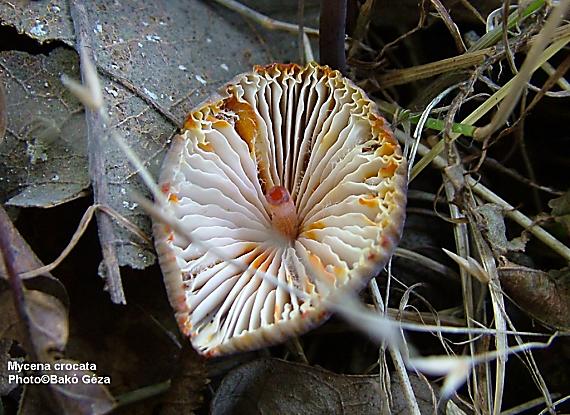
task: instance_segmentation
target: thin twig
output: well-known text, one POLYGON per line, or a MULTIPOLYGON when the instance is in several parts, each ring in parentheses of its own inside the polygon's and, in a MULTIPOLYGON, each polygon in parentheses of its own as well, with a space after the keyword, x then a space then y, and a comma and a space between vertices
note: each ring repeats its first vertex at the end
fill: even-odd
POLYGON ((440 0, 431 0, 432 4, 435 8, 444 22, 454 40, 457 49, 459 53, 464 53, 467 49, 464 43, 460 32, 457 26, 453 21, 449 13, 445 7, 440 0))
MULTIPOLYGON (((531 2, 526 4, 522 10, 516 10, 510 14, 507 23, 509 29, 510 29, 521 23, 526 18, 534 13, 545 5, 546 0, 532 0, 531 2)), ((490 30, 476 42, 470 46, 469 51, 473 51, 482 49, 498 43, 502 35, 502 25, 490 30)), ((490 13, 488 20, 492 17, 490 13)))
POLYGON ((119 84, 153 108, 168 121, 176 127, 180 127, 184 121, 158 103, 155 99, 153 99, 139 87, 134 84, 125 77, 112 71, 105 67, 99 64, 97 64, 98 71, 107 76, 115 82, 119 84))
MULTIPOLYGON (((570 55, 568 55, 560 64, 556 70, 551 74, 541 88, 537 89, 538 93, 534 95, 534 97, 529 105, 527 106, 525 101, 522 102, 521 107, 522 108, 521 113, 517 119, 507 128, 503 129, 493 140, 484 145, 484 150, 502 138, 510 134, 516 128, 523 131, 523 126, 519 125, 524 122, 525 118, 544 96, 554 96, 551 94, 558 94, 558 92, 549 91, 556 83, 570 68, 570 55)), ((521 152, 523 152, 523 157, 525 157, 524 152, 525 141, 520 141, 521 147, 521 152)), ((536 177, 529 172, 531 182, 536 182, 536 177)), ((526 160, 523 160, 527 166, 528 170, 528 164, 526 160)), ((544 190, 541 186, 537 188, 544 190)))
MULTIPOLYGON (((94 204, 109 205, 108 190, 108 185, 106 177, 105 147, 102 141, 105 136, 103 123, 100 113, 86 107, 86 117, 88 141, 89 167, 90 178, 92 183, 94 204)), ((126 300, 124 295, 115 244, 116 238, 111 219, 105 214, 101 212, 96 213, 99 237, 106 273, 105 277, 111 300, 117 304, 126 304, 126 300)), ((90 62, 95 62, 93 49, 90 37, 91 32, 85 4, 82 0, 71 0, 70 9, 76 36, 76 49, 80 55, 82 80, 86 82, 86 57, 90 62)))
POLYGON ((350 60, 355 57, 357 52, 363 43, 364 38, 368 29, 371 18, 375 0, 366 0, 360 7, 356 21, 355 27, 351 34, 352 40, 349 47, 347 55, 348 55, 347 59, 350 60))
MULTIPOLYGON (((570 84, 564 77, 560 77, 559 79, 558 77, 557 83, 563 91, 570 92, 570 84)), ((556 70, 549 62, 546 62, 540 67, 550 76, 554 75, 556 70)))
POLYGON ((481 14, 479 12, 469 1, 470 0, 460 0, 461 4, 473 14, 481 23, 485 24, 485 20, 481 14))
POLYGON ((515 76, 518 72, 518 70, 515 64, 514 60, 514 56, 511 49, 508 39, 508 21, 510 8, 510 0, 504 0, 502 10, 502 33, 503 47, 505 48, 506 56, 507 61, 512 72, 515 76))
MULTIPOLYGON (((23 339, 26 344, 22 345, 29 354, 28 359, 31 361, 38 361, 38 357, 30 335, 31 322, 28 314, 26 302, 25 287, 19 274, 17 258, 18 252, 12 249, 12 242, 9 233, 0 231, 0 263, 3 263, 6 273, 14 305, 14 308, 19 321, 23 328, 22 332, 24 335, 23 339)), ((0 205, 0 213, 9 220, 7 214, 0 205)))
POLYGON ((484 161, 483 160, 483 165, 497 171, 510 177, 524 184, 534 188, 545 192, 550 194, 559 196, 563 194, 564 192, 550 187, 541 185, 524 176, 517 171, 511 168, 505 166, 505 165, 491 157, 486 157, 484 161))
MULTIPOLYGON (((237 1, 231 0, 213 0, 217 3, 229 9, 238 13, 243 16, 252 20, 263 27, 273 30, 280 30, 297 34, 300 30, 298 25, 280 21, 269 17, 246 6, 237 1)), ((318 36, 319 32, 317 29, 305 27, 304 31, 307 35, 318 36)))
POLYGON ((392 48, 396 45, 416 32, 423 28, 424 25, 427 18, 428 8, 429 7, 428 0, 420 0, 419 8, 420 14, 417 25, 413 28, 405 33, 399 36, 395 39, 384 45, 382 49, 375 59, 378 62, 382 62, 384 56, 388 50, 392 48))
MULTIPOLYGON (((528 91, 524 90, 521 98, 519 123, 516 129, 516 139, 519 143, 520 151, 525 168, 531 182, 536 182, 537 178, 533 164, 526 145, 525 134, 525 129, 526 115, 528 114, 527 103, 528 91)), ((532 197, 536 211, 542 211, 542 205, 537 188, 535 187, 531 187, 532 197)))
POLYGON ((313 52, 310 40, 306 33, 303 34, 303 38, 305 57, 305 62, 311 62, 315 61, 313 52))

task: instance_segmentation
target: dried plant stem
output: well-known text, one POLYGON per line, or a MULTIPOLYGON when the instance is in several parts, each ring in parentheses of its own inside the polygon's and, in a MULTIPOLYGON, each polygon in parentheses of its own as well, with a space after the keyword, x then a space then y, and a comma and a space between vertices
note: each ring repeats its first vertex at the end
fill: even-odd
POLYGON ((514 56, 511 49, 508 39, 508 21, 510 6, 510 0, 504 0, 502 8, 502 38, 503 46, 505 49, 506 54, 506 58, 512 73, 515 74, 518 72, 514 60, 514 56))
MULTIPOLYGON (((30 315, 30 310, 28 304, 26 288, 19 273, 20 273, 19 256, 23 254, 17 250, 13 249, 12 243, 12 239, 9 232, 0 232, 0 263, 3 263, 10 289, 16 315, 21 326, 19 327, 24 349, 27 355, 26 360, 29 362, 40 362, 45 361, 45 355, 41 350, 37 348, 34 340, 33 333, 34 319, 30 315)), ((56 410, 61 408, 53 392, 53 388, 43 387, 38 389, 41 396, 45 399, 45 403, 56 410)), ((0 206, 0 214, 7 216, 4 210, 0 206)))
POLYGON ((496 54, 496 50, 493 46, 483 50, 471 52, 467 52, 461 55, 455 56, 437 61, 408 68, 391 70, 383 74, 376 77, 378 83, 383 88, 405 84, 411 82, 428 78, 444 73, 472 67, 484 63, 487 58, 496 54))
POLYGON ((563 257, 565 260, 570 261, 570 249, 555 238, 532 220, 497 195, 489 189, 481 184, 470 176, 467 176, 467 183, 472 187, 473 191, 486 200, 500 206, 505 211, 505 216, 513 220, 527 230, 553 250, 563 257))
MULTIPOLYGON (((391 345, 388 348, 397 374, 400 379, 403 390, 404 396, 408 405, 409 413, 420 415, 421 413, 408 375, 402 355, 400 350, 391 345)), ((376 279, 372 279, 370 283, 370 288, 373 300, 379 312, 383 314, 385 313, 385 305, 380 292, 376 279)))
POLYGON ((121 395, 117 396, 117 403, 115 408, 123 408, 146 399, 162 394, 169 390, 171 386, 171 380, 169 380, 155 384, 142 387, 128 392, 121 395))
POLYGON ((307 365, 311 364, 310 363, 307 358, 303 348, 300 341, 298 337, 293 337, 295 338, 290 339, 288 346, 290 347, 288 347, 293 354, 297 357, 299 361, 307 365))
POLYGON ((479 12, 469 1, 470 0, 460 0, 461 4, 473 14, 481 23, 485 24, 485 20, 481 14, 479 12))
MULTIPOLYGON (((504 85, 463 120, 460 123, 471 125, 485 115, 509 94, 513 84, 514 77, 504 85)), ((547 61, 558 52, 565 47, 570 40, 570 25, 565 25, 559 29, 560 38, 551 45, 545 49, 536 63, 534 70, 538 69, 543 63, 547 61)), ((445 149, 445 140, 441 140, 417 162, 412 171, 410 178, 412 180, 438 155, 445 149)), ((460 135, 456 133, 450 135, 451 140, 457 139, 460 135)))
MULTIPOLYGON (((494 257, 489 246, 483 237, 475 219, 476 218, 470 217, 469 223, 475 246, 484 269, 489 277, 490 281, 487 285, 490 295, 493 308, 493 316, 494 324, 498 332, 494 339, 497 356, 495 368, 495 380, 494 399, 492 408, 495 415, 500 413, 502 404, 506 371, 506 364, 508 353, 508 343, 506 334, 503 333, 507 330, 505 306, 499 278, 494 257)), ((467 209, 468 216, 475 209, 475 201, 472 200, 467 209)))
POLYGON ((459 53, 464 53, 467 49, 464 43, 460 32, 457 26, 453 21, 449 13, 446 8, 441 2, 440 0, 430 0, 435 9, 436 9, 454 40, 457 49, 459 53))
MULTIPOLYGON (((520 108, 520 116, 518 120, 518 123, 514 131, 515 140, 518 142, 521 156, 525 169, 530 181, 534 183, 537 182, 537 178, 533 164, 527 148, 525 137, 525 124, 527 109, 527 101, 528 91, 525 90, 522 94, 520 108)), ((531 187, 532 197, 536 211, 543 211, 540 197, 538 191, 535 187, 531 187)))
MULTIPOLYGON (((447 315, 437 314, 426 312, 403 310, 392 308, 388 308, 386 314, 390 318, 410 323, 414 322, 424 324, 436 325, 441 324, 448 326, 461 327, 465 326, 465 320, 447 315)), ((370 307, 374 307, 371 304, 370 307)))
MULTIPOLYGON (((511 408, 502 412, 501 415, 516 415, 527 412, 531 409, 537 406, 545 403, 545 399, 541 397, 540 398, 536 398, 511 408)), ((553 393, 550 397, 554 399, 558 398, 561 395, 557 393, 553 393)))
MULTIPOLYGON (((516 10, 508 16, 507 23, 508 29, 511 29, 522 21, 545 5, 547 0, 533 0, 527 4, 523 10, 516 10)), ((500 41, 503 32, 501 24, 499 26, 489 31, 470 47, 469 51, 481 50, 495 44, 500 41)))
MULTIPOLYGON (((108 205, 108 185, 106 175, 104 146, 102 141, 105 136, 103 122, 100 112, 86 107, 86 115, 88 142, 89 164, 89 172, 93 190, 94 204, 108 205)), ((101 212, 96 213, 100 241, 105 269, 106 284, 112 301, 117 304, 127 304, 123 290, 118 260, 115 245, 116 239, 111 219, 105 214, 101 212)), ((85 83, 87 77, 85 57, 94 63, 93 50, 90 37, 91 29, 88 18, 85 3, 81 0, 71 0, 70 9, 76 36, 76 48, 80 54, 82 79, 85 83)))
POLYGON ((522 92, 534 71, 545 62, 536 63, 540 61, 543 52, 546 46, 553 36, 556 29, 562 20, 566 12, 570 6, 570 0, 561 0, 558 6, 554 7, 542 30, 537 37, 536 41, 532 46, 518 74, 511 80, 512 84, 509 93, 500 105, 498 110, 489 124, 476 130, 475 138, 481 140, 485 139, 492 134, 507 121, 520 97, 522 92))
MULTIPOLYGON (((496 160, 487 156, 483 162, 483 165, 495 170, 512 178, 528 186, 545 192, 554 195, 560 196, 565 192, 546 186, 540 185, 528 178, 523 176, 515 170, 504 166, 503 164, 496 160)), ((519 141, 522 146, 524 141, 519 141)))
MULTIPOLYGON (((246 6, 237 1, 231 0, 213 0, 217 3, 247 18, 252 20, 263 27, 273 30, 280 30, 296 34, 299 32, 299 25, 288 23, 273 19, 246 6)), ((305 27, 304 31, 307 35, 318 36, 319 32, 317 29, 305 27)))
POLYGON ((394 254, 395 256, 408 259, 414 261, 423 268, 430 269, 444 276, 444 277, 453 281, 458 281, 459 277, 456 272, 452 269, 430 258, 416 252, 403 248, 397 247, 394 254))
MULTIPOLYGON (((484 199, 498 205, 505 211, 505 215, 523 227, 553 250, 563 257, 565 260, 570 261, 570 248, 564 245, 549 233, 525 215, 516 209, 489 189, 475 180, 470 176, 466 176, 467 185, 471 186, 472 190, 484 199)), ((433 165, 439 169, 444 169, 447 165, 444 159, 437 155, 430 160, 433 165)), ((431 150, 420 142, 418 148, 418 153, 423 156, 422 160, 426 159, 428 155, 432 152, 433 148, 431 150)), ((402 131, 396 130, 396 136, 401 142, 405 142, 407 136, 402 131)))
MULTIPOLYGON (((377 82, 383 88, 405 84, 410 82, 429 78, 440 74, 467 68, 482 64, 490 57, 498 57, 499 52, 495 46, 471 51, 469 51, 463 54, 433 62, 408 68, 398 69, 392 70, 376 77, 377 82)), ((554 39, 566 36, 566 30, 564 26, 555 31, 554 39)), ((527 45, 521 46, 522 50, 536 43, 539 35, 534 35, 529 41, 527 45)))
POLYGON ((331 68, 339 70, 341 73, 346 74, 345 36, 347 5, 347 0, 321 0, 320 17, 319 55, 321 64, 330 66, 331 68))
POLYGON ((417 147, 420 141, 422 131, 428 119, 430 113, 434 107, 454 89, 457 88, 457 85, 452 85, 440 93, 426 106, 419 119, 413 134, 413 142, 410 149, 409 144, 407 141, 404 149, 404 153, 408 161, 408 181, 410 179, 417 151, 417 147))
POLYGON ((370 21, 372 16, 372 12, 374 5, 375 0, 366 0, 360 7, 358 12, 358 16, 356 20, 355 26, 351 34, 352 38, 348 51, 347 55, 348 61, 355 56, 368 30, 370 21))
MULTIPOLYGON (((454 202, 456 195, 455 189, 453 185, 450 181, 446 180, 444 185, 445 189, 445 193, 448 201, 451 218, 455 220, 453 228, 456 248, 461 257, 466 258, 470 255, 470 248, 467 224, 461 221, 464 217, 459 208, 454 202)), ((476 319, 475 313, 474 286, 472 278, 464 268, 460 266, 460 272, 464 312, 468 328, 473 328, 473 323, 476 319)), ((480 413, 482 408, 488 407, 488 399, 487 390, 484 386, 479 384, 480 380, 476 368, 472 368, 471 372, 472 380, 471 385, 473 389, 472 393, 474 397, 473 401, 475 408, 475 413, 480 413)), ((471 357, 477 354, 476 345, 474 341, 475 337, 471 334, 469 336, 469 349, 471 357)))
POLYGON ((297 6, 298 10, 297 15, 297 20, 299 29, 298 32, 298 38, 297 40, 299 52, 299 63, 303 66, 306 62, 306 58, 304 36, 305 36, 304 27, 304 0, 298 0, 298 4, 297 6))
POLYGON ((563 397, 554 402, 552 406, 549 406, 541 411, 538 415, 542 415, 547 413, 548 412, 552 414, 556 412, 553 412, 553 408, 556 408, 556 406, 561 404, 569 400, 570 400, 570 395, 567 395, 563 397))
MULTIPOLYGON (((555 70, 553 67, 553 72, 548 71, 549 77, 534 97, 529 105, 525 108, 525 112, 529 112, 544 96, 552 92, 553 91, 549 91, 554 85, 555 83, 559 83, 562 79, 567 85, 567 82, 564 77, 563 77, 570 68, 570 55, 567 55, 566 57, 559 65, 555 70)), ((544 65, 550 65, 547 61, 544 65)), ((558 91, 561 92, 570 92, 570 91, 558 91)))
MULTIPOLYGON (((564 77, 560 76, 557 80, 556 83, 564 90, 568 92, 570 92, 570 84, 564 77)), ((549 62, 545 62, 541 67, 549 76, 553 76, 556 72, 556 70, 549 62)))
POLYGON ((402 41, 418 31, 424 26, 427 17, 428 7, 428 0, 419 0, 419 6, 420 16, 419 14, 418 22, 415 27, 409 30, 395 39, 384 45, 382 49, 376 58, 376 61, 381 62, 387 51, 402 41))

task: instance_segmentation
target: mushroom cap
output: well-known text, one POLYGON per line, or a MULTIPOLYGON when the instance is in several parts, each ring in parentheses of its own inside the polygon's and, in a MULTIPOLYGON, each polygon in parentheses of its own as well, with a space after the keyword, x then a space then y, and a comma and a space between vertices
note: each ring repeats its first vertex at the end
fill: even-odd
POLYGON ((159 222, 153 224, 155 243, 168 295, 181 331, 190 338, 195 349, 207 356, 215 356, 264 347, 303 333, 324 321, 329 315, 324 301, 343 290, 358 291, 385 266, 400 238, 405 215, 406 193, 406 163, 399 146, 385 120, 365 93, 337 71, 312 63, 304 67, 294 64, 275 64, 255 67, 253 72, 239 75, 212 98, 189 114, 180 135, 175 137, 164 161, 159 181, 166 202, 191 241, 159 222), (277 186, 286 190, 283 200, 292 202, 296 233, 284 235, 273 226, 269 192, 277 186))

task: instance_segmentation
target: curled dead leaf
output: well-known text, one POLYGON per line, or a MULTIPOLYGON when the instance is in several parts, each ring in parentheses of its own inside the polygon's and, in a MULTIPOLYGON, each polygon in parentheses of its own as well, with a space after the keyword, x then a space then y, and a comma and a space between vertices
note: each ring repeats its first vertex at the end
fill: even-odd
POLYGON ((570 274, 567 270, 555 279, 553 275, 540 270, 529 268, 509 262, 498 268, 501 283, 506 292, 517 304, 523 310, 533 318, 549 326, 564 330, 570 329, 570 274))

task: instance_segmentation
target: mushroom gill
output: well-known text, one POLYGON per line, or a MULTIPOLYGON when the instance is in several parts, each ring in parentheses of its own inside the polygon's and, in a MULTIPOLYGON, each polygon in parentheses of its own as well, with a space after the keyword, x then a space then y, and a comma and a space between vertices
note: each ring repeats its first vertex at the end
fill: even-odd
POLYGON ((180 135, 176 136, 163 164, 160 181, 166 203, 192 239, 191 243, 161 223, 154 223, 155 242, 169 297, 181 329, 200 353, 213 356, 263 347, 306 332, 329 316, 322 301, 340 289, 358 291, 385 265, 399 239, 404 220, 406 196, 406 164, 397 142, 373 103, 362 90, 336 71, 313 64, 306 66, 274 64, 238 76, 222 89, 221 95, 202 105, 188 116, 180 135))

